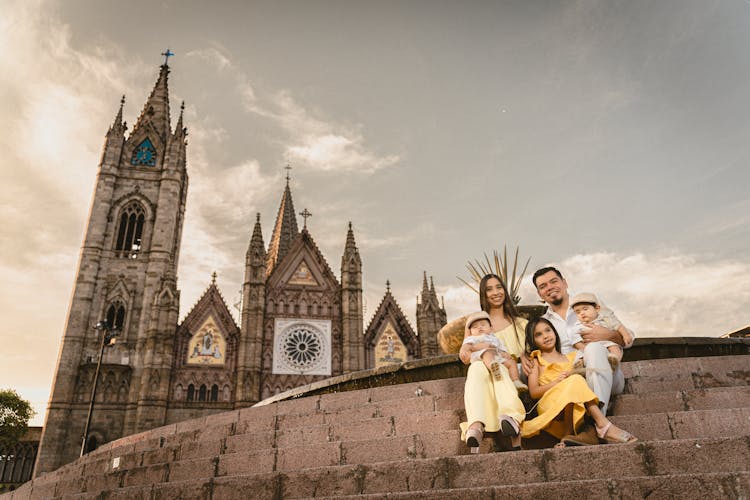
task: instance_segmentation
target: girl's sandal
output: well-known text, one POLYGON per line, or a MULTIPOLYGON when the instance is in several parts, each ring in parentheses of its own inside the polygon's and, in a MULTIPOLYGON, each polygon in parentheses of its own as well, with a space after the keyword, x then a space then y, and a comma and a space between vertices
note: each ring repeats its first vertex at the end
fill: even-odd
POLYGON ((637 441, 637 438, 630 433, 613 425, 610 421, 605 426, 601 428, 597 426, 596 429, 598 437, 607 444, 616 444, 629 443, 637 441), (620 431, 613 434, 615 435, 610 434, 610 430, 615 430, 620 431))

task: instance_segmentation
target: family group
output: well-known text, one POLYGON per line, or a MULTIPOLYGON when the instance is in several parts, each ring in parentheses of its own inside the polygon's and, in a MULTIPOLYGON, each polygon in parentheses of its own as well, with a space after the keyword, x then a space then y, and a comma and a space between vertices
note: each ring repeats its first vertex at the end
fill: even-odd
POLYGON ((592 293, 569 294, 567 282, 558 269, 545 266, 534 273, 533 281, 540 298, 549 306, 542 316, 528 321, 519 315, 502 279, 494 274, 485 275, 480 282, 480 311, 467 316, 464 339, 459 354, 460 359, 469 366, 466 379, 464 399, 467 421, 462 426, 462 437, 473 453, 478 453, 484 432, 498 432, 510 438, 512 450, 521 449, 522 438, 531 438, 543 431, 558 439, 557 447, 630 442, 637 440, 630 433, 614 425, 606 416, 611 394, 620 394, 624 388, 624 377, 620 367, 623 349, 632 345, 635 335, 592 293), (527 392, 536 402, 537 416, 527 421, 527 411, 518 393, 527 392))

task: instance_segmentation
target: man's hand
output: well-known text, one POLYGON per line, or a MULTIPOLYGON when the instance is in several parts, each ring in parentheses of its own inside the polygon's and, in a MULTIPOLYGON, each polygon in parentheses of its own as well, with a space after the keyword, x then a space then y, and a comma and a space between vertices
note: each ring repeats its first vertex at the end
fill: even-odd
POLYGON ((525 352, 523 352, 520 359, 521 361, 523 371, 527 378, 533 369, 534 368, 534 364, 532 361, 525 352))
POLYGON ((594 324, 586 323, 583 325, 589 329, 580 332, 581 336, 584 342, 587 343, 599 341, 611 341, 623 346, 625 342, 619 332, 610 330, 608 328, 594 324))

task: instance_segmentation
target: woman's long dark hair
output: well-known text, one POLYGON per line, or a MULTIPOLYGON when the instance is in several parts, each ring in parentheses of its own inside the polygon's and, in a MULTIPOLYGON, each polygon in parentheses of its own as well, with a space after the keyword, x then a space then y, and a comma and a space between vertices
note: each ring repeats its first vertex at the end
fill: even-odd
POLYGON ((548 319, 541 317, 531 319, 527 324, 525 329, 526 337, 526 346, 525 346, 527 354, 530 354, 532 350, 536 347, 534 341, 534 330, 539 323, 545 323, 550 326, 555 335, 556 339, 555 347, 558 352, 561 352, 561 341, 558 333, 555 327, 548 319))
POLYGON ((487 298, 487 282, 493 278, 497 279, 500 283, 505 295, 503 306, 503 312, 506 318, 508 318, 512 324, 519 315, 512 298, 502 278, 494 274, 486 274, 481 280, 479 284, 480 307, 484 311, 489 313, 489 304, 487 298))

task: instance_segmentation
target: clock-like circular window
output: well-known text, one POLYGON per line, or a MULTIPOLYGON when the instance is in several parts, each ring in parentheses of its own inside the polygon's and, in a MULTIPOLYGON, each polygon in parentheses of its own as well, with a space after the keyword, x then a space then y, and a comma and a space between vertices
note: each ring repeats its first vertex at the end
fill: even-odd
POLYGON ((281 341, 281 350, 283 361, 288 367, 296 371, 306 372, 317 368, 324 361, 325 345, 325 339, 321 332, 310 325, 300 324, 296 324, 284 332, 281 341))

